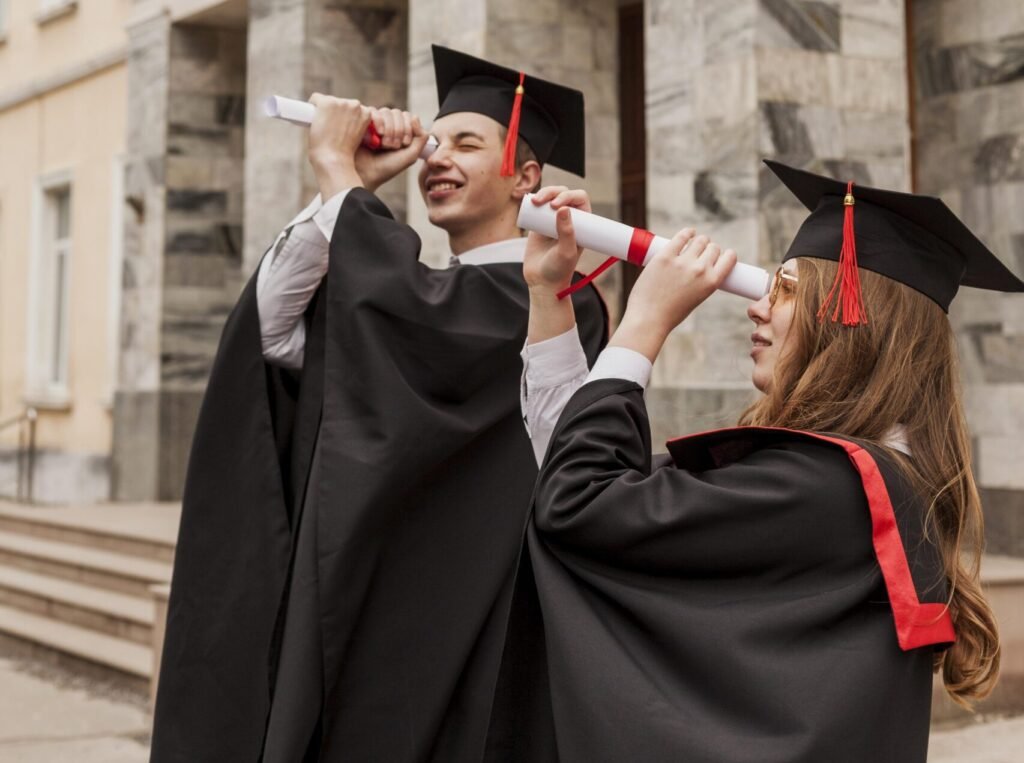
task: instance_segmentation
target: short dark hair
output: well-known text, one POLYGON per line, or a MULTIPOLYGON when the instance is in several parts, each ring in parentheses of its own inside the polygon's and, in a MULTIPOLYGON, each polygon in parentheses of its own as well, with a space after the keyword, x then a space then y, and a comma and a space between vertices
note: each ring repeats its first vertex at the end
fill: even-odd
MULTIPOLYGON (((520 136, 517 140, 515 158, 515 166, 517 170, 529 161, 535 161, 543 168, 543 164, 540 162, 532 148, 528 145, 524 139, 520 136)), ((508 129, 505 125, 499 125, 499 137, 503 145, 507 137, 508 129)), ((538 179, 537 184, 529 191, 533 193, 537 192, 543 185, 542 179, 538 179)))

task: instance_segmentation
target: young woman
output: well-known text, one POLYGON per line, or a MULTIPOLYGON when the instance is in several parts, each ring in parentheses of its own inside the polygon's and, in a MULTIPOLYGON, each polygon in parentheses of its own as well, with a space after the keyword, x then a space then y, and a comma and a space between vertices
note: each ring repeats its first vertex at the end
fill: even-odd
MULTIPOLYGON (((647 266, 634 287, 619 329, 587 378, 568 303, 557 299, 578 258, 568 210, 558 212, 559 240, 531 239, 524 270, 531 289, 530 337, 525 353, 524 414, 533 438, 550 439, 538 482, 492 725, 490 749, 495 759, 583 761, 873 761, 926 760, 933 669, 941 669, 947 692, 962 705, 988 694, 996 679, 1000 654, 995 622, 978 583, 983 520, 971 467, 951 330, 945 311, 959 284, 1022 291, 1024 284, 1003 267, 938 200, 850 185, 775 164, 771 168, 810 210, 766 296, 751 305, 753 384, 764 395, 741 416, 740 427, 671 440, 668 459, 653 458, 643 389, 666 336, 718 287, 735 262, 734 254, 684 230, 647 266)), ((585 193, 555 190, 541 192, 537 202, 587 208, 585 193)))

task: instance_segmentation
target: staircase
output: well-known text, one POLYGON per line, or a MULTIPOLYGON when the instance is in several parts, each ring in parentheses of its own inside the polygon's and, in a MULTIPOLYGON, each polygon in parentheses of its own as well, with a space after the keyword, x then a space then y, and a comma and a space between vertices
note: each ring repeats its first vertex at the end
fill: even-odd
POLYGON ((143 504, 56 508, 28 506, 0 501, 0 633, 147 684, 154 673, 154 637, 161 641, 162 622, 157 629, 153 588, 169 583, 180 507, 172 504, 143 504))

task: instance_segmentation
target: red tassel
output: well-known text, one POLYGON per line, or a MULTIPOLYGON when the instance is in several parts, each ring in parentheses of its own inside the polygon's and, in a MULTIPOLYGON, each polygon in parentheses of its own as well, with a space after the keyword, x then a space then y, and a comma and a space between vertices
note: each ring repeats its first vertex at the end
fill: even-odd
POLYGON ((561 300, 585 287, 604 272, 610 267, 620 260, 615 257, 609 257, 599 266, 589 274, 557 293, 557 298, 561 300))
POLYGON ((525 72, 519 72, 519 84, 516 88, 512 111, 508 127, 503 156, 503 160, 500 173, 501 177, 509 177, 515 175, 515 158, 518 139, 522 101, 525 90, 524 86, 525 72))
POLYGON ((844 215, 843 238, 838 270, 834 282, 817 315, 819 322, 826 318, 832 299, 836 297, 836 303, 830 319, 834 322, 841 320, 844 326, 866 325, 868 321, 864 305, 857 261, 854 221, 854 209, 853 182, 849 181, 844 202, 844 215))

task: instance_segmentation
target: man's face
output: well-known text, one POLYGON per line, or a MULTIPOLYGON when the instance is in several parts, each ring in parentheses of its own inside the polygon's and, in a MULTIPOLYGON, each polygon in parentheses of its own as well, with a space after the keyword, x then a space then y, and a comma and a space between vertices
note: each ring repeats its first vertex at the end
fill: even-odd
POLYGON ((452 234, 461 234, 480 225, 486 225, 508 210, 509 205, 517 203, 514 197, 515 178, 500 176, 504 144, 498 123, 487 116, 470 112, 448 114, 434 122, 431 131, 438 141, 438 148, 422 165, 418 178, 420 190, 426 205, 430 222, 452 234))

